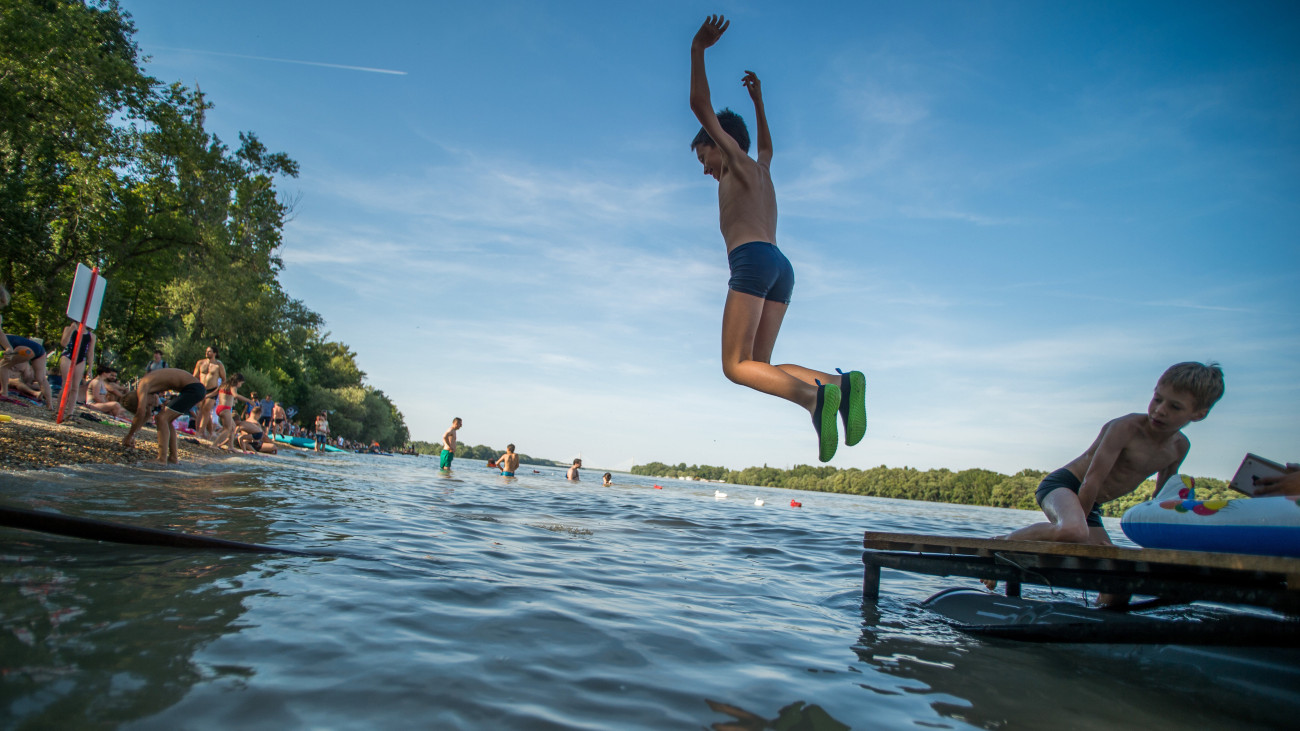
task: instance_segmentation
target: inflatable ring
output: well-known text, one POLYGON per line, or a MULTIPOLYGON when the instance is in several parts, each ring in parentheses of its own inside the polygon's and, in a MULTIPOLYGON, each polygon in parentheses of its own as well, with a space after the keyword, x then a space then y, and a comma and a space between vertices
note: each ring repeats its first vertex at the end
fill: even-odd
POLYGON ((1229 500, 1196 500, 1194 478, 1175 474, 1152 499, 1128 509, 1121 518, 1121 527, 1128 538, 1142 547, 1300 557, 1300 497, 1288 496, 1241 498, 1229 500))

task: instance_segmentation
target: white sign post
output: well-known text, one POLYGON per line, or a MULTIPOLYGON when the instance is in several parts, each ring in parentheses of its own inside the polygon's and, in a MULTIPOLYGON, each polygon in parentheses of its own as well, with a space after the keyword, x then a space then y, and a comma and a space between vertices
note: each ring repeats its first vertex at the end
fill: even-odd
POLYGON ((80 354, 84 330, 88 328, 92 330, 96 327, 107 281, 99 275, 97 266, 92 269, 82 264, 78 264, 67 310, 68 317, 79 324, 72 351, 72 361, 64 381, 56 422, 62 424, 69 391, 77 392, 80 383, 68 383, 75 380, 76 367, 80 354))

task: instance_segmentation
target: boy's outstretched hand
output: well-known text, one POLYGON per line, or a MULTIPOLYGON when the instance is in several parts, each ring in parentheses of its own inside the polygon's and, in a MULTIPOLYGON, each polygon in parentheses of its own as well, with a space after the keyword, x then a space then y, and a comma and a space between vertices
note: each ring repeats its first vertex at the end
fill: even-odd
POLYGON ((748 89, 751 97, 755 101, 761 100, 761 82, 754 72, 746 70, 745 75, 742 80, 742 84, 748 89))
POLYGON ((729 22, 721 15, 710 15, 703 23, 693 39, 692 47, 696 49, 706 49, 716 43, 729 26, 729 22))

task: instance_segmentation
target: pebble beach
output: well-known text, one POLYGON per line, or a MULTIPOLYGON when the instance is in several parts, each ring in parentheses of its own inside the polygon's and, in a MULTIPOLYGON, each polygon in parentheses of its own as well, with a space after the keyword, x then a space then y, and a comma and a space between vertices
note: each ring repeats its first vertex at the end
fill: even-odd
MULTIPOLYGON (((83 464, 134 464, 153 461, 157 455, 157 434, 153 428, 146 426, 136 437, 136 447, 130 448, 121 445, 128 427, 87 409, 78 408, 76 412, 66 416, 63 424, 56 423, 54 413, 44 408, 0 400, 0 415, 9 416, 9 421, 0 420, 0 470, 12 471, 51 468, 83 464)), ((206 461, 227 457, 225 452, 198 442, 182 434, 179 444, 181 462, 206 461)))

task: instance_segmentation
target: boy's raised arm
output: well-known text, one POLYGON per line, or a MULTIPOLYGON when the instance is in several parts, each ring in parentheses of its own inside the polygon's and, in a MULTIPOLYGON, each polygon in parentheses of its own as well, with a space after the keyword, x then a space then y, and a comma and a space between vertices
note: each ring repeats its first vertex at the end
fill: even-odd
POLYGON ((757 158, 760 163, 766 165, 770 164, 773 152, 771 139, 761 92, 761 83, 757 76, 754 72, 747 70, 742 82, 749 92, 755 107, 755 116, 757 128, 757 158))
POLYGON ((732 137, 723 130, 712 107, 711 96, 704 63, 704 51, 716 43, 729 26, 729 22, 722 15, 710 15, 703 23, 692 41, 691 56, 690 107, 708 135, 728 159, 742 153, 739 146, 732 137))

